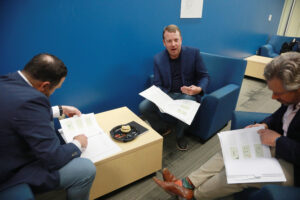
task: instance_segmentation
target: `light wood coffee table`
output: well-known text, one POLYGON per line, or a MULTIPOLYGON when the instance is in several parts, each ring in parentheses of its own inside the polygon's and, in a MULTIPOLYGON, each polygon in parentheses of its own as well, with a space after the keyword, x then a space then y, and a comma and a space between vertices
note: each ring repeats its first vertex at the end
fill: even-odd
POLYGON ((97 171, 90 195, 90 199, 94 199, 113 191, 161 169, 162 167, 162 160, 163 138, 147 124, 126 107, 122 107, 120 108, 100 113, 95 115, 97 121, 102 129, 108 134, 111 129, 118 125, 126 124, 132 121, 135 121, 145 127, 149 130, 132 141, 125 143, 114 140, 121 149, 121 152, 95 163, 97 171))
POLYGON ((251 56, 244 59, 247 60, 247 65, 245 73, 245 75, 261 79, 264 79, 263 72, 264 74, 264 69, 266 65, 267 64, 272 61, 272 58, 255 55, 251 56))

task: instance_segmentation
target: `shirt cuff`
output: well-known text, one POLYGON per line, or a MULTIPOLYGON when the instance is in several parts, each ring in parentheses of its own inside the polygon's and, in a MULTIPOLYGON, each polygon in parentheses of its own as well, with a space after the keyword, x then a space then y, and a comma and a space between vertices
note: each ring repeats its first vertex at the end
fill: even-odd
POLYGON ((79 141, 75 139, 70 143, 72 143, 77 146, 80 150, 82 153, 82 149, 83 150, 79 141))
POLYGON ((58 106, 52 106, 52 108, 53 118, 57 118, 60 117, 60 113, 59 108, 58 106))

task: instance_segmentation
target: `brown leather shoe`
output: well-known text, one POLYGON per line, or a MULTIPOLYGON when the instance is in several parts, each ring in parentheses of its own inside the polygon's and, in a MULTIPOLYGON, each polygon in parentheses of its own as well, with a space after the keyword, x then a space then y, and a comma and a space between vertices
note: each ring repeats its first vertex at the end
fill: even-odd
POLYGON ((153 177, 153 180, 162 188, 167 192, 172 195, 177 195, 184 198, 188 200, 193 198, 193 190, 187 189, 178 185, 173 182, 165 182, 160 180, 155 177, 153 177))
POLYGON ((165 167, 162 171, 162 173, 164 181, 170 182, 174 182, 178 179, 166 168, 165 167))

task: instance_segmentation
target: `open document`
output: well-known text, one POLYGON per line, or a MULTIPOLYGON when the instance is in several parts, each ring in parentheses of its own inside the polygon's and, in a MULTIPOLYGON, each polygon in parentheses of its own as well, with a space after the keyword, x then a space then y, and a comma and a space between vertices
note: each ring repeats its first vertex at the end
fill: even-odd
POLYGON ((67 143, 71 142, 75 136, 82 134, 86 135, 88 138, 88 145, 86 149, 82 152, 81 157, 90 158, 94 163, 107 157, 121 151, 120 147, 115 143, 112 140, 99 126, 95 118, 94 112, 89 114, 82 114, 80 117, 76 116, 60 120, 60 123, 62 128, 61 132, 62 136, 67 143))
POLYGON ((140 93, 139 94, 150 101, 157 105, 161 111, 170 115, 184 122, 189 125, 191 124, 195 116, 200 105, 201 104, 197 102, 192 100, 188 100, 182 99, 174 100, 165 93, 159 88, 154 85, 140 93))
POLYGON ((252 128, 242 129, 218 133, 221 145, 223 156, 226 172, 227 180, 228 184, 239 183, 269 182, 282 182, 286 181, 283 171, 277 159, 272 157, 269 147, 261 143, 260 137, 257 131, 265 127, 254 127, 252 128))

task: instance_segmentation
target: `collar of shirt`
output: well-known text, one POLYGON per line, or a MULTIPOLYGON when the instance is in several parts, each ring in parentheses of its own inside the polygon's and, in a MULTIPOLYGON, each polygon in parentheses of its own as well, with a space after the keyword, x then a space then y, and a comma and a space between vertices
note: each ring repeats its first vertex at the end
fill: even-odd
POLYGON ((284 136, 287 136, 288 127, 298 111, 300 107, 300 101, 299 103, 295 105, 293 104, 294 105, 289 105, 283 117, 282 123, 283 121, 283 127, 282 127, 284 132, 284 136))
POLYGON ((18 72, 19 74, 31 87, 32 85, 29 81, 22 73, 19 69, 18 72))

